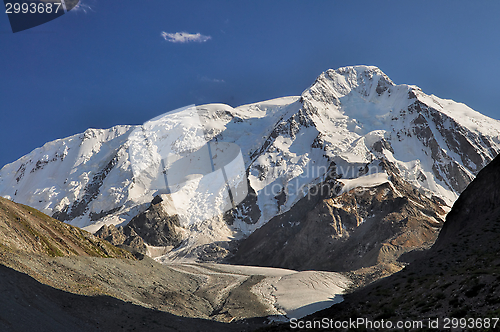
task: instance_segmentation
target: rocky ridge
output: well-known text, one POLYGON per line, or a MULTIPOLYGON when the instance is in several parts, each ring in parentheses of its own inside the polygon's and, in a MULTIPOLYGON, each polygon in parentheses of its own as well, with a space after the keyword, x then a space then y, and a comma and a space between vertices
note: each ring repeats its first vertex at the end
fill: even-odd
MULTIPOLYGON (((500 149, 500 122, 486 117, 462 104, 425 94, 417 87, 409 85, 395 85, 379 68, 367 66, 352 66, 324 72, 299 96, 282 98, 234 108, 227 105, 213 104, 196 107, 204 129, 204 140, 238 144, 243 157, 249 188, 248 198, 224 215, 203 217, 204 205, 194 202, 177 225, 175 212, 166 206, 169 194, 162 196, 163 212, 148 210, 149 217, 140 221, 144 234, 135 226, 134 231, 148 244, 156 243, 173 247, 169 257, 181 257, 205 250, 221 253, 230 249, 230 242, 243 239, 276 218, 284 218, 316 186, 325 181, 328 169, 334 164, 340 181, 365 180, 382 161, 396 169, 399 177, 430 200, 434 196, 449 206, 481 168, 494 158, 500 149)), ((88 129, 85 133, 49 143, 0 170, 0 194, 19 202, 31 205, 59 219, 94 232, 104 225, 124 226, 149 208, 154 197, 159 194, 156 189, 139 187, 132 171, 128 137, 135 130, 142 127, 118 126, 107 130, 88 129)), ((358 187, 367 188, 372 184, 358 182, 358 187)), ((362 242, 354 251, 364 250, 362 242)), ((312 211, 316 205, 308 204, 308 211, 312 211)), ((340 222, 346 227, 349 220, 340 222)))
POLYGON ((447 207, 443 201, 435 196, 427 197, 400 177, 396 168, 387 161, 382 161, 379 166, 387 173, 387 177, 374 186, 360 186, 337 193, 339 189, 345 186, 334 176, 311 191, 319 194, 314 197, 305 197, 289 211, 274 218, 241 242, 234 256, 229 261, 236 264, 271 266, 303 270, 314 269, 333 271, 356 271, 361 276, 372 275, 364 283, 395 272, 405 265, 397 260, 402 254, 415 250, 428 249, 434 242, 443 224, 447 207))

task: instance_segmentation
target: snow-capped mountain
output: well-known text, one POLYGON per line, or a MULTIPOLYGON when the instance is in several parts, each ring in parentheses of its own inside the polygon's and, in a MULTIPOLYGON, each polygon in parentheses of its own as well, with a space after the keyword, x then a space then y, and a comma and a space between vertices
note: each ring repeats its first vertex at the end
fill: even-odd
MULTIPOLYGON (((438 196, 450 206, 483 166, 494 158, 500 150, 500 122, 485 116, 460 103, 426 94, 416 86, 394 84, 378 67, 354 66, 325 71, 301 96, 286 97, 233 108, 227 105, 211 104, 196 107, 206 142, 233 143, 240 148, 248 182, 248 196, 228 213, 216 215, 208 211, 207 201, 195 200, 196 184, 184 187, 185 207, 171 207, 176 197, 168 193, 162 195, 164 208, 172 214, 180 209, 184 215, 180 220, 179 232, 185 240, 178 248, 170 252, 168 257, 184 256, 200 245, 246 237, 274 217, 290 210, 299 200, 311 193, 309 189, 324 181, 335 167, 337 185, 335 195, 358 186, 373 186, 388 182, 388 175, 381 163, 390 162, 404 180, 427 197, 438 196)), ((0 195, 17 202, 29 205, 70 224, 95 232, 105 224, 124 225, 148 208, 155 195, 162 194, 153 186, 149 187, 139 180, 133 169, 139 155, 133 155, 130 137, 146 126, 117 126, 109 129, 89 129, 83 133, 48 143, 0 170, 0 195)), ((173 123, 167 112, 161 119, 173 123)), ((190 132, 189 123, 185 132, 190 132)))

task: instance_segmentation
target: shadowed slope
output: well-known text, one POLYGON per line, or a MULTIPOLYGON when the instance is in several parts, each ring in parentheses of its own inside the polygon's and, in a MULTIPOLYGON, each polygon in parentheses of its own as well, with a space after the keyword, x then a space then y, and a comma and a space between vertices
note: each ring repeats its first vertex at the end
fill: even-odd
POLYGON ((8 332, 13 331, 62 332, 73 331, 149 331, 244 331, 249 328, 244 324, 232 325, 199 319, 180 317, 164 312, 142 307, 107 296, 85 296, 68 293, 40 283, 26 275, 4 266, 0 265, 0 291, 2 295, 0 299, 0 330, 8 332))

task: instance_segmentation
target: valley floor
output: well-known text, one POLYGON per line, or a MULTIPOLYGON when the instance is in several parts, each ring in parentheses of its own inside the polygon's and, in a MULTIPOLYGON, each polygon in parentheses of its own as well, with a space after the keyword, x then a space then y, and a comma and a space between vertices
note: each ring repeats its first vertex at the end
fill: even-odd
MULTIPOLYGON (((211 297, 213 302, 224 309, 225 314, 232 319, 242 319, 252 317, 274 316, 275 319, 300 318, 317 311, 326 308, 343 300, 341 295, 351 282, 348 278, 338 273, 318 271, 299 271, 277 268, 244 266, 220 264, 183 264, 175 263, 166 265, 177 271, 191 274, 196 277, 204 279, 200 291, 204 293, 205 297, 211 297)), ((223 316, 216 320, 224 321, 223 316)))
MULTIPOLYGON (((38 289, 52 289, 60 294, 52 298, 57 307, 58 300, 54 299, 83 294, 81 301, 94 301, 98 307, 102 301, 97 298, 105 296, 107 301, 130 304, 127 310, 143 310, 151 309, 155 312, 174 314, 180 319, 189 318, 201 318, 208 323, 216 321, 225 323, 240 322, 235 329, 241 330, 243 324, 250 329, 267 321, 265 317, 275 320, 284 320, 288 318, 304 316, 342 301, 341 293, 352 283, 348 278, 334 272, 306 271, 299 272, 285 269, 215 264, 178 263, 160 264, 147 257, 139 261, 127 259, 87 257, 49 257, 32 253, 16 252, 1 252, 0 257, 0 264, 32 277, 40 286, 34 287, 19 305, 27 311, 39 296, 44 296, 38 289)), ((93 313, 88 318, 89 324, 101 319, 93 313)), ((71 309, 71 319, 75 318, 78 311, 78 304, 71 309)), ((80 320, 86 309, 82 307, 82 312, 77 315, 80 320)), ((234 324, 229 324, 226 330, 232 330, 234 324)), ((17 287, 23 292, 21 284, 17 287)), ((67 309, 65 304, 61 310, 67 309)))

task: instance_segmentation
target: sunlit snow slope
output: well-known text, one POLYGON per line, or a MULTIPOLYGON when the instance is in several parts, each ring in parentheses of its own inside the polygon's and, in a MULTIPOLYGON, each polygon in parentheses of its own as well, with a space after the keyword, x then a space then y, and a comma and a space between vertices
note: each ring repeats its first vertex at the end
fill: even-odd
MULTIPOLYGON (((327 171, 334 165, 344 184, 369 186, 388 178, 378 164, 382 158, 394 164, 402 177, 423 193, 439 196, 450 204, 482 168, 500 152, 500 122, 485 116, 462 104, 423 93, 417 86, 395 85, 378 67, 356 66, 325 71, 301 96, 280 98, 234 108, 220 104, 201 105, 197 107, 208 141, 236 143, 242 151, 249 185, 249 197, 234 209, 230 223, 221 216, 203 218, 203 204, 184 209, 194 214, 183 221, 185 241, 181 255, 187 254, 189 249, 201 244, 228 240, 248 235, 278 214, 286 212, 307 193, 309 186, 323 180, 327 171)), ((0 194, 17 202, 29 205, 68 223, 94 232, 104 224, 124 224, 148 207, 158 190, 137 185, 132 171, 128 136, 137 126, 117 126, 110 129, 89 129, 83 133, 48 143, 0 170, 0 194)))

